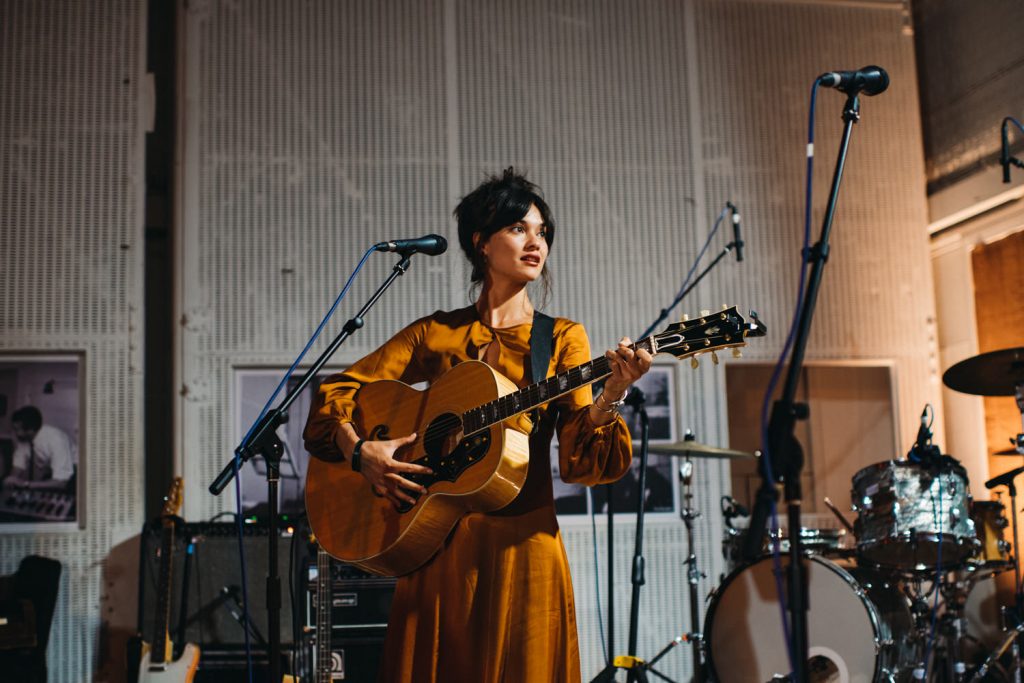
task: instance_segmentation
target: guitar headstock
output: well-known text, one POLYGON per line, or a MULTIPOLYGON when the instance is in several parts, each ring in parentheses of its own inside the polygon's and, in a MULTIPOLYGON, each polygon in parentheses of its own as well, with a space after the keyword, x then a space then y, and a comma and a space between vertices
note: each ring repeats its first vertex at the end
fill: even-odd
POLYGON ((165 518, 176 516, 181 508, 183 500, 183 477, 175 477, 165 497, 165 502, 160 516, 165 518))
POLYGON ((739 348, 747 345, 746 338, 765 336, 767 329, 754 312, 750 312, 750 321, 745 320, 734 305, 717 312, 702 311, 699 317, 692 319, 685 319, 668 327, 662 332, 652 336, 656 353, 669 353, 680 359, 725 348, 739 348))

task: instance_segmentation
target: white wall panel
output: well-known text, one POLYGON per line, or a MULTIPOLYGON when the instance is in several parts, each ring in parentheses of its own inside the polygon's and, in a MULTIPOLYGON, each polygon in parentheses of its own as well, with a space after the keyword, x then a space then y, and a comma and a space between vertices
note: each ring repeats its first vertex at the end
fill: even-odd
POLYGON ((0 1, 0 216, 0 289, 0 350, 82 352, 84 369, 82 458, 78 476, 85 479, 79 511, 85 527, 78 531, 21 533, 0 535, 0 573, 12 573, 23 556, 37 553, 62 561, 63 572, 49 648, 50 681, 83 681, 102 676, 96 656, 103 621, 101 571, 110 549, 142 528, 142 396, 140 314, 142 295, 142 133, 138 112, 144 65, 144 4, 133 0, 79 3, 0 1))

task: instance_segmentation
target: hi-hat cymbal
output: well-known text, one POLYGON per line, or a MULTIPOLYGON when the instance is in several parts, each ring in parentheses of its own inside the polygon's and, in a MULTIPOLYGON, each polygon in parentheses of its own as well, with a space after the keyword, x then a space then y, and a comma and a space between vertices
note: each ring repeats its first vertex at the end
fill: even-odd
POLYGON ((950 367, 943 375, 943 382, 951 389, 964 393, 986 396, 1015 396, 1017 384, 1024 384, 1024 348, 1019 347, 985 353, 966 359, 950 367))
POLYGON ((650 453, 678 456, 735 459, 757 457, 752 453, 706 445, 693 440, 685 440, 666 444, 651 444, 648 448, 650 453))
POLYGON ((1000 456, 1019 456, 1024 455, 1014 448, 1006 449, 994 452, 993 455, 1000 456))

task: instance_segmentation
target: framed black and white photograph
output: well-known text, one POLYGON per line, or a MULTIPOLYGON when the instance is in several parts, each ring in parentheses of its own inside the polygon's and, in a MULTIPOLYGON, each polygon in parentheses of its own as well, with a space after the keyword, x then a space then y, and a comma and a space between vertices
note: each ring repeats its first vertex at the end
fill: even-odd
MULTIPOLYGON (((303 445, 302 433, 314 395, 322 380, 337 371, 329 370, 321 373, 303 391, 289 408, 289 420, 278 428, 278 434, 284 445, 284 452, 280 464, 280 476, 278 488, 278 504, 281 515, 301 515, 305 512, 304 489, 309 457, 303 445)), ((235 368, 234 446, 241 442, 286 372, 286 368, 235 368)), ((241 507, 243 515, 264 518, 268 516, 266 470, 265 461, 260 457, 255 457, 240 469, 241 507)), ((273 401, 270 407, 276 407, 293 387, 297 386, 305 370, 300 369, 289 379, 287 384, 273 401)))
MULTIPOLYGON (((678 413, 676 394, 678 364, 674 361, 667 363, 655 362, 649 372, 633 385, 642 392, 649 423, 649 443, 669 443, 676 440, 678 413)), ((558 473, 558 445, 556 437, 551 446, 551 465, 556 512, 559 516, 588 515, 592 509, 597 514, 607 510, 607 486, 593 487, 590 496, 585 486, 564 483, 558 473)), ((628 404, 619 409, 632 435, 634 456, 629 471, 611 487, 614 513, 634 513, 638 510, 641 425, 640 412, 637 407, 628 404)), ((649 454, 643 498, 645 513, 674 513, 675 500, 672 456, 649 454)), ((601 390, 601 385, 594 385, 595 397, 601 390)))
POLYGON ((83 364, 80 354, 0 354, 0 533, 34 530, 44 527, 49 530, 75 530, 84 525, 80 514, 84 459, 83 448, 83 364))

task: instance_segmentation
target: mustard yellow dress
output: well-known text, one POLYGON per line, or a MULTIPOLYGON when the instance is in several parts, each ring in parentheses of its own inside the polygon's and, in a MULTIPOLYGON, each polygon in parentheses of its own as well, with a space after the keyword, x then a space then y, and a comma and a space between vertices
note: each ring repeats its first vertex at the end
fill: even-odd
MULTIPOLYGON (((557 412, 544 405, 538 413, 538 425, 530 439, 530 461, 526 483, 517 498, 503 509, 489 513, 470 513, 460 520, 437 555, 421 568, 397 581, 381 665, 380 681, 479 682, 579 682, 581 678, 575 610, 570 573, 554 510, 549 452, 552 433, 558 428, 560 475, 566 482, 592 485, 614 481, 626 473, 632 456, 630 434, 621 417, 604 426, 595 426, 589 416, 590 386, 556 399, 557 412)), ((461 361, 482 358, 485 349, 493 367, 521 387, 532 383, 529 343, 531 323, 500 329, 487 327, 472 306, 449 312, 439 312, 412 323, 344 373, 328 377, 321 385, 305 430, 306 448, 314 455, 331 461, 341 457, 336 441, 338 426, 351 420, 354 393, 362 383, 380 379, 398 379, 407 383, 430 382, 461 361)), ((550 372, 561 372, 591 360, 589 342, 582 324, 556 317, 550 372)))

